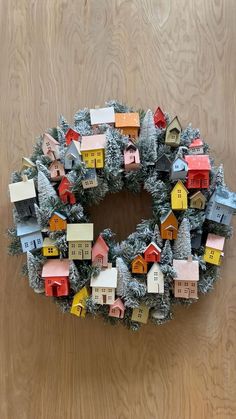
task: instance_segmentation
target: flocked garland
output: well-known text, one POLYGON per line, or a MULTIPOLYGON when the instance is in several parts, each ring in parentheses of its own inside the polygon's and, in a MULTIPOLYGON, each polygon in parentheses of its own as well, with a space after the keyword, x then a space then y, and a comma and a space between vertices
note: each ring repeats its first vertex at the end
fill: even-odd
MULTIPOLYGON (((138 224, 136 230, 120 243, 116 242, 115 235, 109 228, 102 231, 101 235, 109 249, 108 258, 109 265, 106 269, 117 268, 118 280, 116 288, 116 298, 120 298, 121 304, 125 307, 123 319, 109 315, 110 309, 109 304, 97 304, 91 295, 90 280, 100 274, 101 267, 88 260, 71 260, 69 275, 69 294, 61 297, 52 297, 64 312, 71 312, 75 294, 86 288, 81 304, 83 315, 101 316, 112 324, 122 323, 133 330, 137 330, 145 320, 139 322, 136 311, 136 319, 132 320, 134 308, 147 308, 147 318, 155 324, 161 324, 173 318, 173 308, 175 304, 189 305, 198 299, 175 297, 174 286, 176 271, 173 266, 173 259, 186 260, 190 254, 199 265, 198 295, 205 294, 211 290, 219 275, 219 266, 204 261, 205 243, 209 232, 227 238, 231 236, 232 228, 228 225, 205 219, 205 209, 191 208, 174 212, 179 224, 177 240, 163 240, 160 231, 160 223, 171 208, 171 192, 177 180, 171 182, 169 171, 158 170, 157 161, 164 156, 172 163, 177 157, 184 158, 189 152, 189 146, 195 139, 200 138, 200 132, 189 125, 181 131, 179 147, 172 147, 165 144, 166 128, 171 120, 168 114, 164 114, 165 126, 154 122, 153 114, 149 109, 146 113, 139 109, 140 125, 139 136, 135 145, 140 153, 140 165, 133 170, 124 170, 124 152, 128 144, 128 137, 112 126, 104 124, 92 128, 90 118, 90 110, 86 108, 75 113, 73 128, 69 126, 64 117, 60 117, 59 126, 46 131, 59 142, 59 154, 58 159, 64 166, 67 147, 66 142, 66 134, 70 127, 81 136, 88 136, 96 134, 106 134, 105 167, 96 170, 97 186, 84 189, 82 182, 88 172, 83 159, 78 159, 72 170, 66 170, 66 175, 72 187, 76 202, 73 204, 62 202, 58 193, 59 181, 52 181, 49 167, 53 161, 42 151, 43 135, 37 139, 33 153, 23 166, 22 170, 14 172, 11 179, 12 183, 21 182, 23 178, 33 179, 37 193, 37 200, 35 206, 35 215, 43 236, 54 240, 61 259, 68 259, 68 244, 65 230, 51 231, 48 228, 50 218, 55 211, 64 215, 68 223, 89 223, 88 210, 89 206, 99 204, 108 193, 116 193, 126 188, 137 194, 143 188, 152 195, 153 217, 138 224), (144 249, 153 241, 161 250, 160 269, 164 277, 164 290, 160 293, 147 292, 147 274, 132 273, 132 263, 137 255, 143 256, 144 249)), ((47 259, 40 248, 27 253, 27 262, 23 268, 23 274, 28 276, 30 285, 35 291, 44 293, 45 285, 41 270, 47 259)), ((215 190, 220 187, 226 188, 222 164, 217 169, 211 157, 210 183, 209 188, 200 190, 206 199, 206 206, 215 190)), ((9 228, 10 243, 9 252, 15 256, 23 253, 20 238, 17 234, 17 227, 9 228)), ((109 101, 106 106, 114 108, 115 113, 135 112, 131 108, 116 101, 109 101)), ((13 216, 15 225, 23 224, 24 220, 14 207, 13 216)), ((203 140, 204 154, 208 155, 209 147, 203 140)), ((154 265, 148 262, 148 270, 154 265)))

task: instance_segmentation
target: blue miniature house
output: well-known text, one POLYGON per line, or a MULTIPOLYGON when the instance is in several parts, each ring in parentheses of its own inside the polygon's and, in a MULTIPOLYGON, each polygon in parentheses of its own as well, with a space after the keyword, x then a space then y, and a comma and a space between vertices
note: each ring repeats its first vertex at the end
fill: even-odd
POLYGON ((27 221, 19 223, 17 223, 17 236, 20 237, 21 244, 22 248, 22 251, 25 252, 40 248, 42 248, 43 243, 43 239, 40 228, 35 218, 31 217, 27 221))
POLYGON ((228 225, 231 223, 231 219, 233 214, 236 209, 236 193, 232 192, 227 189, 223 187, 218 187, 212 195, 207 206, 206 213, 206 219, 217 222, 221 224, 228 225))
POLYGON ((64 165, 65 169, 69 170, 73 168, 81 159, 80 148, 80 143, 77 141, 71 141, 71 142, 66 151, 65 156, 65 163, 64 165))
POLYGON ((177 180, 185 180, 188 172, 188 165, 186 161, 180 157, 177 157, 172 164, 171 168, 170 179, 174 181, 177 180))

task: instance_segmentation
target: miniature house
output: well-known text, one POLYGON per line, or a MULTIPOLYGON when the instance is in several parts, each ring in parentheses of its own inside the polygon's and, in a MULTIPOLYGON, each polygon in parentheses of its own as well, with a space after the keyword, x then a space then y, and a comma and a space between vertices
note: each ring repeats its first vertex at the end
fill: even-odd
POLYGON ((147 292, 150 293, 156 293, 163 294, 164 292, 164 276, 160 268, 160 266, 159 264, 155 262, 147 274, 147 292))
POLYGON ((188 201, 187 197, 189 192, 188 191, 185 187, 183 183, 179 180, 175 185, 171 192, 171 205, 172 209, 177 210, 184 210, 188 208, 188 201))
POLYGON ((119 298, 117 298, 114 302, 114 303, 110 305, 109 314, 110 317, 114 317, 122 319, 124 318, 124 315, 125 307, 121 299, 119 298))
POLYGON ((64 230, 68 227, 67 226, 66 216, 58 212, 54 212, 49 221, 49 230, 52 231, 57 231, 64 230))
POLYGON ((146 274, 147 272, 147 263, 141 255, 137 255, 133 260, 131 264, 132 269, 132 273, 141 274, 146 274))
POLYGON ((189 189, 193 189, 208 188, 209 186, 209 174, 211 167, 209 157, 208 155, 186 155, 185 158, 186 163, 187 161, 188 167, 188 174, 186 186, 189 189))
POLYGON ((177 116, 170 122, 171 123, 167 126, 165 140, 165 144, 172 147, 178 147, 180 143, 180 137, 182 129, 182 128, 177 116))
POLYGON ((199 280, 199 265, 198 261, 192 260, 192 256, 189 256, 187 260, 173 260, 173 267, 175 270, 177 275, 174 279, 174 293, 175 297, 180 298, 191 298, 198 299, 198 293, 197 284, 199 280))
POLYGON ((42 148, 43 154, 48 157, 49 157, 51 161, 59 159, 59 144, 49 133, 45 133, 43 137, 42 148))
POLYGON ((108 263, 108 254, 109 248, 103 238, 102 235, 99 235, 99 236, 94 244, 92 248, 92 263, 101 267, 107 267, 108 263))
POLYGON ((92 288, 92 298, 95 303, 103 305, 105 304, 112 305, 115 301, 115 290, 117 286, 117 268, 107 268, 101 270, 99 274, 95 277, 92 276, 90 283, 90 285, 92 288))
POLYGON ((189 146, 189 154, 204 154, 204 152, 203 141, 199 138, 195 138, 189 146))
POLYGON ((92 256, 91 252, 93 236, 93 223, 77 223, 75 224, 67 224, 67 240, 69 243, 69 260, 90 260, 92 256))
POLYGON ((201 191, 197 191, 197 192, 193 194, 190 198, 190 208, 203 209, 205 208, 206 199, 204 195, 203 195, 201 191))
POLYGON ((140 165, 140 158, 139 151, 137 147, 134 143, 134 142, 130 140, 124 151, 124 166, 126 171, 138 169, 140 165))
POLYGON ((73 300, 71 308, 70 313, 76 315, 76 316, 84 318, 86 314, 86 301, 89 295, 88 291, 86 287, 83 287, 80 291, 75 294, 73 300))
POLYGON ((225 237, 224 237, 210 233, 208 233, 206 244, 204 256, 204 261, 214 265, 220 265, 221 263, 222 256, 224 255, 223 250, 225 241, 225 237))
POLYGON ((78 143, 80 135, 78 132, 71 128, 70 127, 66 133, 65 137, 66 141, 66 145, 68 146, 70 145, 72 141, 77 141, 78 143))
POLYGON ((21 170, 24 170, 29 168, 33 169, 36 168, 36 164, 33 162, 32 162, 30 158, 26 157, 22 157, 22 161, 21 170))
POLYGON ((93 127, 97 127, 102 124, 107 124, 114 127, 115 119, 114 107, 111 106, 111 107, 100 108, 90 109, 90 116, 91 124, 93 127))
POLYGON ((45 295, 48 296, 58 297, 65 296, 69 294, 69 265, 70 261, 67 259, 49 259, 43 266, 42 273, 42 277, 45 281, 45 295))
POLYGON ((133 308, 132 316, 131 319, 132 321, 141 323, 146 324, 148 320, 149 313, 149 309, 146 305, 142 304, 139 307, 135 308, 133 308))
POLYGON ((155 166, 157 171, 164 172, 169 172, 171 164, 171 161, 168 156, 164 153, 156 160, 156 164, 155 166))
POLYGON ((18 223, 17 224, 17 235, 20 239, 23 252, 27 252, 36 249, 42 248, 43 242, 43 240, 40 228, 35 218, 31 217, 26 221, 18 223))
POLYGON ((59 186, 58 189, 59 196, 62 202, 66 203, 75 204, 76 202, 75 196, 71 190, 73 185, 72 184, 66 176, 64 176, 61 181, 59 186))
POLYGON ((166 124, 165 115, 161 109, 162 108, 158 107, 155 112, 154 115, 154 122, 155 126, 161 129, 165 129, 166 128, 166 124))
POLYGON ((34 179, 27 180, 10 184, 9 186, 10 196, 10 201, 14 204, 19 217, 23 218, 35 215, 35 210, 34 205, 36 202, 36 192, 34 183, 34 179))
POLYGON ((165 239, 172 240, 177 238, 178 228, 178 223, 177 219, 172 211, 170 210, 168 213, 162 216, 161 215, 160 222, 161 222, 160 229, 162 239, 165 239))
POLYGON ((49 168, 50 174, 52 181, 57 181, 61 180, 61 179, 65 174, 64 166, 63 165, 60 161, 56 160, 54 160, 51 164, 49 168))
POLYGON ((172 164, 171 167, 170 179, 173 181, 180 180, 185 180, 188 172, 188 166, 186 162, 183 158, 179 157, 177 157, 172 164))
POLYGON ((202 243, 202 234, 198 232, 192 232, 191 239, 191 248, 196 250, 200 248, 202 243))
POLYGON ((232 216, 236 209, 236 193, 232 192, 227 189, 223 187, 218 187, 212 195, 208 203, 206 210, 206 219, 217 222, 226 225, 230 225, 232 216))
POLYGON ((161 257, 161 249, 155 244, 157 243, 151 242, 146 248, 143 253, 144 253, 144 258, 146 262, 159 262, 161 257))
POLYGON ((84 175, 82 179, 82 185, 84 189, 86 189, 93 188, 98 186, 98 182, 96 173, 96 169, 87 169, 85 174, 84 175))
POLYGON ((119 129, 122 134, 122 135, 127 136, 131 139, 137 140, 136 139, 138 138, 138 134, 140 125, 139 113, 115 113, 115 127, 119 129))
POLYGON ((43 248, 42 250, 43 256, 47 257, 58 256, 59 256, 59 250, 56 246, 55 244, 55 240, 53 240, 48 237, 46 237, 43 242, 43 248))
POLYGON ((104 166, 104 152, 106 141, 106 137, 103 133, 99 135, 83 136, 82 139, 80 151, 81 151, 82 158, 87 168, 103 168, 104 166))
POLYGON ((80 143, 77 141, 72 140, 69 145, 65 153, 65 169, 67 170, 71 170, 76 164, 80 162, 81 158, 80 147, 80 143))

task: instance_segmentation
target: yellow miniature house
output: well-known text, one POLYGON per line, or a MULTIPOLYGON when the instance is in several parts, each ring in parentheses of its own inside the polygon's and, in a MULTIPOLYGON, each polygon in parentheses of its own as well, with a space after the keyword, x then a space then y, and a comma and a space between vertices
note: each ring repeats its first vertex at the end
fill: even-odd
POLYGON ((84 318, 86 314, 86 299, 87 299, 89 295, 88 291, 86 287, 83 287, 80 291, 75 294, 73 300, 70 312, 76 316, 84 318))
POLYGON ((180 180, 179 180, 174 187, 171 192, 171 205, 172 209, 177 210, 184 210, 188 208, 188 203, 187 196, 189 192, 188 191, 180 180))
POLYGON ((209 233, 207 238, 204 256, 204 261, 209 263, 215 265, 219 266, 221 263, 221 258, 223 255, 223 251, 225 239, 224 237, 209 233))
POLYGON ((83 136, 82 139, 80 151, 82 156, 82 158, 87 168, 103 168, 104 166, 104 152, 106 141, 106 137, 103 133, 99 135, 83 136))
POLYGON ((45 257, 52 256, 58 256, 59 254, 59 250, 56 246, 55 243, 56 242, 48 237, 46 237, 43 242, 43 246, 42 250, 43 256, 47 256, 45 257))
POLYGON ((131 320, 137 322, 146 324, 148 320, 149 312, 149 308, 145 305, 141 305, 138 307, 133 309, 131 320))

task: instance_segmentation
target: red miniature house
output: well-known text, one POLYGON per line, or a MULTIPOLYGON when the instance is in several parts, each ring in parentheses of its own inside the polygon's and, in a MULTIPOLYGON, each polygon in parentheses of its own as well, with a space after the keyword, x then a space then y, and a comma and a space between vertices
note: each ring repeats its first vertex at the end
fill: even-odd
POLYGON ((108 265, 108 254, 109 248, 101 235, 100 234, 94 245, 92 249, 92 261, 94 265, 98 265, 101 267, 107 267, 108 265))
POLYGON ((65 136, 66 140, 66 145, 71 145, 69 144, 73 141, 79 141, 80 134, 71 128, 69 128, 65 136))
POLYGON ((163 112, 160 107, 158 107, 155 112, 154 117, 154 122, 156 127, 164 129, 166 128, 166 123, 165 116, 163 112))
POLYGON ((71 191, 72 185, 68 178, 65 175, 62 179, 58 188, 58 192, 61 200, 65 203, 75 204, 76 202, 75 196, 71 191))
POLYGON ((144 258, 146 262, 160 262, 161 254, 161 249, 153 242, 151 242, 146 248, 144 251, 144 258))
POLYGON ((186 155, 185 158, 186 163, 187 161, 188 167, 188 175, 186 185, 187 188, 190 189, 209 188, 209 173, 211 168, 210 163, 209 156, 207 155, 186 155))
POLYGON ((65 296, 69 294, 69 283, 68 279, 69 275, 69 267, 70 261, 67 259, 62 260, 58 259, 50 259, 44 264, 42 272, 42 277, 45 281, 45 296, 52 296, 56 297, 65 296))

